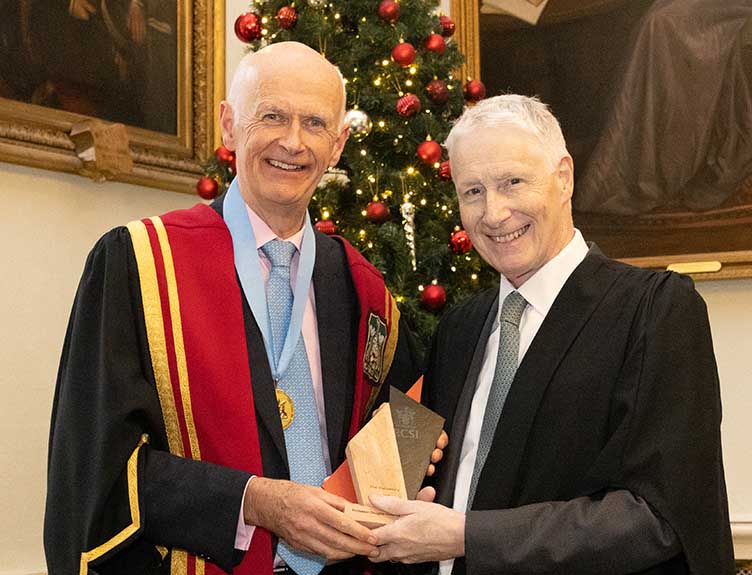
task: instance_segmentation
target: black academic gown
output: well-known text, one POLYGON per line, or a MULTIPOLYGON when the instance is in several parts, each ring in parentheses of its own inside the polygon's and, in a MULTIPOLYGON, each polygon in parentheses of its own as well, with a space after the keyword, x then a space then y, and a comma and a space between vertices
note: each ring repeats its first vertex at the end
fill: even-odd
MULTIPOLYGON (((454 574, 547 573, 627 573, 719 575, 735 572, 720 443, 721 407, 718 378, 705 305, 689 278, 671 273, 656 273, 613 262, 593 248, 565 283, 519 366, 508 396, 466 522, 465 557, 456 560, 454 574), (619 489, 641 498, 673 528, 683 551, 659 565, 645 565, 640 556, 627 556, 620 545, 619 510, 597 505, 619 489)), ((440 324, 433 345, 423 393, 425 403, 445 417, 451 440, 437 478, 438 502, 452 505, 456 473, 467 420, 487 337, 480 338, 489 313, 495 314, 499 289, 489 290, 449 312, 440 324)))
MULTIPOLYGON (((76 297, 64 345, 53 406, 48 465, 48 485, 44 539, 49 575, 78 574, 80 555, 108 539, 129 523, 125 464, 140 434, 149 434, 150 442, 141 449, 138 465, 141 528, 126 546, 119 546, 94 563, 89 572, 130 575, 168 572, 170 556, 163 558, 157 546, 184 548, 230 571, 240 558, 234 548, 235 534, 247 473, 205 462, 170 455, 148 349, 136 263, 127 228, 115 228, 100 239, 88 257, 76 297)), ((316 231, 316 261, 313 274, 330 459, 335 469, 343 460, 353 401, 359 309, 342 244, 316 231)), ((272 378, 261 336, 246 299, 242 300, 264 476, 288 480, 289 472, 272 378)), ((419 363, 408 331, 403 323, 392 367, 377 404, 386 399, 389 384, 407 390, 419 374, 419 363)), ((222 198, 212 205, 221 214, 222 198)), ((347 564, 333 569, 344 572, 347 564)))

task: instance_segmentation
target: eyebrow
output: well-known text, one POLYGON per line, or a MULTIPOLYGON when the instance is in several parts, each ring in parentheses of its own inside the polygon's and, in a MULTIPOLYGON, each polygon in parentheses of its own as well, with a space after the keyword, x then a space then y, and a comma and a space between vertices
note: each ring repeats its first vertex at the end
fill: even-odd
POLYGON ((456 187, 459 188, 466 188, 470 186, 475 186, 482 185, 482 183, 480 179, 474 178, 472 179, 461 180, 457 183, 456 187))
MULTIPOLYGON (((262 101, 258 103, 256 110, 259 111, 273 111, 283 113, 288 113, 288 110, 274 102, 262 101)), ((329 120, 325 114, 323 114, 319 111, 304 110, 299 113, 304 117, 309 118, 315 117, 328 122, 329 120)))
POLYGON ((285 113, 285 111, 281 108, 275 104, 270 102, 260 102, 256 108, 256 113, 265 112, 270 112, 285 113))

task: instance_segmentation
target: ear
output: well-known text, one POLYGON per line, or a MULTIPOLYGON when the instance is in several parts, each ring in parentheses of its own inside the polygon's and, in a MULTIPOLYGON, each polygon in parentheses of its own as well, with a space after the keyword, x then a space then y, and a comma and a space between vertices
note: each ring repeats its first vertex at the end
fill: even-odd
POLYGON ((571 157, 567 155, 561 159, 559 163, 557 176, 561 185, 561 198, 563 204, 571 200, 573 194, 574 182, 574 172, 573 161, 571 157))
POLYGON ((339 160, 349 135, 350 128, 349 125, 345 125, 337 139, 329 162, 329 166, 332 167, 336 166, 339 160))
POLYGON ((231 104, 227 101, 222 100, 220 104, 220 125, 223 143, 226 148, 232 151, 236 150, 236 145, 234 129, 234 114, 231 104))

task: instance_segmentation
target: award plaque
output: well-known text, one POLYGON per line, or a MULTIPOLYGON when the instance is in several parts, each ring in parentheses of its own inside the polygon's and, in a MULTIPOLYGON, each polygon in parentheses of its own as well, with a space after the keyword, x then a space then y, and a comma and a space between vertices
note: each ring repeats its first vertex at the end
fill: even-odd
POLYGON ((324 489, 342 496, 352 502, 345 507, 346 514, 366 526, 371 528, 394 521, 395 517, 375 509, 369 505, 369 495, 389 495, 404 499, 414 499, 423 481, 433 451, 443 428, 444 419, 407 395, 392 387, 390 391, 390 401, 379 409, 369 422, 351 439, 346 448, 347 461, 324 482, 324 489))

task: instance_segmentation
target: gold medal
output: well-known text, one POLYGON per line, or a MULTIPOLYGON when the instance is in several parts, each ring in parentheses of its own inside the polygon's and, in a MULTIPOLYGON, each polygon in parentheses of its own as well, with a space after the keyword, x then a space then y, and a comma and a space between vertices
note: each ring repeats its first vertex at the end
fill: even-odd
POLYGON ((294 404, 290 397, 280 388, 276 388, 275 391, 282 428, 285 430, 291 425, 294 419, 294 404))

